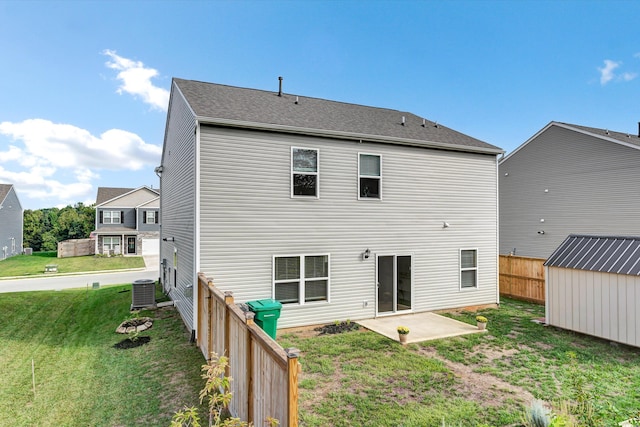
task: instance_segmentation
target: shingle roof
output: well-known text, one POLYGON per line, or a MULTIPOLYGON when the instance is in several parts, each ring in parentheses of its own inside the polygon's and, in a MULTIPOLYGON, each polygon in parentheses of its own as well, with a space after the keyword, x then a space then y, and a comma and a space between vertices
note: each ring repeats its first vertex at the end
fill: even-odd
POLYGON ((544 266, 568 268, 628 275, 640 275, 640 237, 599 236, 577 235, 569 235, 553 253, 545 263, 544 266))
POLYGON ((96 201, 96 205, 99 205, 105 202, 134 190, 134 188, 125 188, 103 187, 98 187, 96 201))
POLYGON ((9 192, 13 186, 12 184, 0 184, 0 204, 6 198, 9 192))
POLYGON ((631 144, 636 145, 640 148, 640 138, 637 134, 633 134, 613 131, 606 129, 602 129, 566 123, 556 122, 558 123, 578 129, 600 136, 607 138, 611 138, 622 142, 631 144))
POLYGON ((504 152, 499 148, 425 119, 423 127, 423 118, 408 112, 366 106, 288 94, 279 95, 275 92, 252 89, 174 78, 174 83, 182 93, 200 121, 207 123, 234 125, 251 127, 259 124, 258 128, 302 133, 306 133, 400 144, 500 154, 504 152), (401 124, 404 115, 405 125, 401 124))

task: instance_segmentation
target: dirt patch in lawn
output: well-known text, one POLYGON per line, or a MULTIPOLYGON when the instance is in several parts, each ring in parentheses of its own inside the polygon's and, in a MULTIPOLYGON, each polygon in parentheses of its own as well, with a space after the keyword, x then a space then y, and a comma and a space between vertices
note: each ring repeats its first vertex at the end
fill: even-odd
MULTIPOLYGON (((457 391, 468 398, 486 406, 502 407, 507 405, 506 400, 514 399, 519 400, 528 405, 534 398, 532 394, 526 390, 522 388, 508 383, 487 373, 478 373, 473 371, 473 367, 450 361, 438 355, 436 348, 424 347, 419 350, 420 353, 428 357, 441 361, 454 375, 459 380, 459 384, 455 386, 457 391)), ((501 352, 497 350, 483 351, 486 357, 492 360, 504 357, 509 357, 518 351, 510 348, 501 352)))

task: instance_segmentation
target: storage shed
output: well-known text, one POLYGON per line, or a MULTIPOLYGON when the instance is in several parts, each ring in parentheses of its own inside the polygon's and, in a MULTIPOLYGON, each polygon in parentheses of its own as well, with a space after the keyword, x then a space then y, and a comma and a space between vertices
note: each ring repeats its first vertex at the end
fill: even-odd
POLYGON ((578 332, 633 346, 640 347, 640 314, 637 310, 640 306, 640 237, 569 235, 545 262, 546 278, 546 322, 551 325, 578 332))

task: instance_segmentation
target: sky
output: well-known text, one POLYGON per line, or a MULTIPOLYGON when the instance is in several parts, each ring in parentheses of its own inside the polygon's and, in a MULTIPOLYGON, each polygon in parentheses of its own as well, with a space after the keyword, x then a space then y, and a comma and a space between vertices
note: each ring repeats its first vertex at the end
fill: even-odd
POLYGON ((0 183, 12 183, 25 210, 95 202, 98 187, 160 186, 153 169, 160 164, 171 80, 176 77, 277 92, 279 75, 286 93, 408 111, 511 152, 553 120, 635 134, 640 120, 640 3, 634 0, 578 1, 479 0, 421 1, 82 1, 56 1, 0 0, 0 183))

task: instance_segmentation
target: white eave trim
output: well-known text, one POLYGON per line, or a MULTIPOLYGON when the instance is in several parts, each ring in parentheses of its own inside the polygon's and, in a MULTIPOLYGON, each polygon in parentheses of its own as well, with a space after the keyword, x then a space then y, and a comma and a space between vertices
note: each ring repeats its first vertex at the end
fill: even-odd
POLYGON ((211 118, 207 117, 197 116, 196 119, 199 124, 210 125, 216 125, 257 130, 272 131, 307 135, 325 137, 329 137, 361 141, 374 142, 428 148, 443 149, 453 151, 458 151, 497 155, 505 152, 500 149, 468 146, 431 141, 418 140, 384 136, 345 132, 330 130, 314 129, 283 125, 251 122, 238 120, 211 118))

